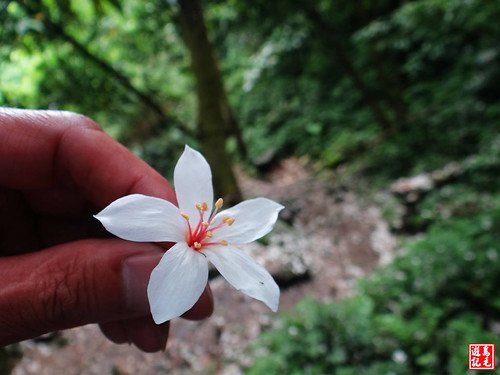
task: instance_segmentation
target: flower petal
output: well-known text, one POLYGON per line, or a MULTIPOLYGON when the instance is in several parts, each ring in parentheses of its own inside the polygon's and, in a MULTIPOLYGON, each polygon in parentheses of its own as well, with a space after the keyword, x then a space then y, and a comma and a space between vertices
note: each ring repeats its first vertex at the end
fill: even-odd
POLYGON ((153 270, 151 274, 147 290, 148 298, 152 315, 155 323, 160 324, 179 316, 191 308, 197 301, 201 295, 207 284, 208 278, 208 263, 206 259, 202 254, 191 249, 184 243, 178 243, 168 250, 163 256, 159 263, 153 270))
POLYGON ((174 185, 180 210, 186 213, 197 222, 198 220, 198 212, 195 206, 198 203, 206 202, 209 208, 208 212, 211 212, 213 201, 213 195, 212 176, 210 167, 206 160, 202 154, 186 145, 183 153, 177 163, 174 172, 174 185))
POLYGON ((231 217, 235 219, 234 223, 230 226, 224 226, 214 232, 214 240, 226 240, 231 244, 243 244, 251 242, 265 235, 271 231, 277 219, 279 212, 285 207, 273 201, 265 198, 254 198, 256 199, 247 200, 240 203, 233 207, 218 213, 214 219, 214 225, 216 225, 226 217, 231 217))
POLYGON ((265 303, 272 311, 276 312, 278 308, 280 291, 278 286, 270 274, 260 265, 248 255, 236 248, 229 246, 217 246, 204 249, 203 252, 227 281, 237 289, 248 295, 265 303))
POLYGON ((100 221, 109 232, 123 239, 140 242, 151 242, 170 241, 174 242, 185 241, 185 234, 187 230, 187 226, 185 221, 182 217, 178 208, 168 201, 158 198, 137 194, 133 194, 117 199, 96 215, 94 217, 100 221))

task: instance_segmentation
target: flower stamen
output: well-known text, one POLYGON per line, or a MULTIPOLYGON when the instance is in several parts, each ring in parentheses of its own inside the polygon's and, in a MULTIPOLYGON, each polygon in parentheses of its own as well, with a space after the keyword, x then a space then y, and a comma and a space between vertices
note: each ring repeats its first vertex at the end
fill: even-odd
POLYGON ((203 203, 198 203, 194 206, 199 210, 197 211, 206 212, 208 210, 208 206, 207 202, 201 202, 203 203))
POLYGON ((232 217, 225 217, 222 222, 228 225, 229 226, 231 226, 235 221, 236 220, 232 217))
POLYGON ((215 207, 216 209, 220 209, 223 205, 223 200, 222 198, 218 198, 218 199, 215 203, 215 207))
POLYGON ((181 213, 182 217, 188 222, 188 232, 186 236, 188 245, 194 250, 198 251, 205 247, 217 245, 227 246, 229 241, 221 240, 214 242, 203 242, 213 237, 213 232, 218 229, 222 228, 224 226, 231 226, 235 221, 235 217, 225 217, 217 224, 212 226, 213 220, 218 211, 223 205, 223 199, 219 198, 214 204, 214 208, 207 221, 205 218, 205 214, 208 210, 208 204, 205 202, 194 204, 199 214, 199 219, 193 231, 189 220, 190 218, 188 214, 184 212, 181 213))
POLYGON ((215 207, 212 212, 210 216, 208 221, 211 222, 212 220, 215 216, 219 209, 222 208, 223 204, 223 200, 222 198, 218 198, 214 205, 215 207))
POLYGON ((210 246, 217 245, 228 246, 228 244, 229 244, 227 240, 220 240, 216 242, 211 242, 203 243, 202 246, 210 246))
POLYGON ((186 238, 188 243, 190 243, 192 238, 192 230, 189 219, 190 218, 188 214, 184 212, 181 212, 181 216, 186 220, 188 227, 188 234, 186 238))

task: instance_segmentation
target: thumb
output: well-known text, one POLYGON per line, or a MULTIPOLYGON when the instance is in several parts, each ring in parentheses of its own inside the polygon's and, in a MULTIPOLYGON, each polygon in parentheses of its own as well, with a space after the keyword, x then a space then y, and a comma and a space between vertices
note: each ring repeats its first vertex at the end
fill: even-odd
POLYGON ((44 333, 91 323, 112 321, 149 315, 149 305, 147 301, 146 290, 151 271, 159 261, 163 253, 160 248, 153 244, 133 243, 115 239, 105 240, 82 240, 56 246, 40 251, 28 254, 0 259, 0 273, 2 281, 0 285, 0 346, 37 336, 44 333))

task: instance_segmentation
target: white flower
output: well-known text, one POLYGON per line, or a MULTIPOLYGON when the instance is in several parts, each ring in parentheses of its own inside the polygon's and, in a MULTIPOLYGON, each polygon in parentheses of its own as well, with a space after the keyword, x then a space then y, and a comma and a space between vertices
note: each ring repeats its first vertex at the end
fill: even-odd
POLYGON ((212 263, 224 278, 237 289, 250 296, 264 302, 272 311, 277 311, 280 291, 272 276, 249 256, 234 246, 249 243, 265 235, 271 231, 283 206, 265 198, 258 198, 244 201, 231 208, 218 212, 224 203, 219 198, 213 205, 213 192, 211 170, 205 158, 198 152, 186 146, 174 170, 174 184, 179 207, 163 199, 137 194, 128 195, 113 202, 95 216, 108 231, 121 238, 132 241, 145 242, 176 242, 174 246, 166 251, 158 265, 152 271, 147 290, 152 315, 155 322, 159 324, 179 316, 190 309, 201 295, 208 281, 208 260, 212 263))

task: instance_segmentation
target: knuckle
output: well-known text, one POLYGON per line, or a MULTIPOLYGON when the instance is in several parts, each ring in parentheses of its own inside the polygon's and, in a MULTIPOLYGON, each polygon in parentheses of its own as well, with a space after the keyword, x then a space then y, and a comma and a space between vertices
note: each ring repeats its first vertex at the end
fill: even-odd
POLYGON ((93 301, 92 297, 90 281, 92 278, 88 276, 89 267, 85 267, 86 272, 82 272, 82 265, 78 263, 77 257, 75 259, 62 265, 58 264, 50 265, 44 280, 39 283, 39 294, 40 298, 39 310, 43 320, 54 325, 60 324, 63 322, 76 323, 89 317, 93 301))

